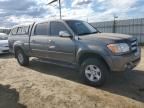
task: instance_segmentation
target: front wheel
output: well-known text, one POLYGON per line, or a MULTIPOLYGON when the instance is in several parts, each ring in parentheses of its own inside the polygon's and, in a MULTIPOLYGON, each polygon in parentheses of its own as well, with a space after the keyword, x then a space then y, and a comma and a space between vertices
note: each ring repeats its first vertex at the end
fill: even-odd
POLYGON ((107 67, 105 63, 102 62, 102 60, 95 58, 89 58, 85 60, 81 65, 81 70, 80 68, 81 72, 81 75, 85 82, 93 86, 100 86, 104 84, 108 76, 108 74, 109 72, 107 67))
POLYGON ((28 66, 29 64, 29 57, 25 55, 25 53, 20 49, 19 48, 16 52, 16 56, 18 63, 22 66, 28 66))

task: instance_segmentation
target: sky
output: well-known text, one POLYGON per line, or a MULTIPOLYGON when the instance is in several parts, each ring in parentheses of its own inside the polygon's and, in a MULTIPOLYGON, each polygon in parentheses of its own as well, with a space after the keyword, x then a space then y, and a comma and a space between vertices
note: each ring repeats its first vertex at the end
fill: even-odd
MULTIPOLYGON (((94 22, 107 21, 113 20, 113 16, 118 16, 118 19, 140 18, 144 17, 144 0, 61 0, 62 8, 62 18, 65 19, 78 19, 90 22, 94 22)), ((50 5, 46 5, 53 0, 0 0, 0 27, 11 27, 17 24, 26 23, 51 19, 58 19, 59 17, 59 13, 58 2, 56 2, 50 5)))

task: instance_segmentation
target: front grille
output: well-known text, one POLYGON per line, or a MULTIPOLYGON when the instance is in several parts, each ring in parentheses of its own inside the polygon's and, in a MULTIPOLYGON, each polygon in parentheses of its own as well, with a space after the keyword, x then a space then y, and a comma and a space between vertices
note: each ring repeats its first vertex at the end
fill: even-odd
POLYGON ((3 46, 6 47, 10 47, 7 45, 3 46))
POLYGON ((1 45, 4 47, 8 47, 8 45, 1 45))
POLYGON ((134 52, 132 53, 137 52, 138 44, 137 39, 135 39, 130 42, 130 46, 131 52, 134 52))
POLYGON ((3 50, 4 54, 5 53, 9 52, 9 50, 3 50))
POLYGON ((6 47, 6 48, 10 46, 4 46, 2 47, 6 47))
POLYGON ((0 44, 0 47, 9 47, 8 44, 0 44))

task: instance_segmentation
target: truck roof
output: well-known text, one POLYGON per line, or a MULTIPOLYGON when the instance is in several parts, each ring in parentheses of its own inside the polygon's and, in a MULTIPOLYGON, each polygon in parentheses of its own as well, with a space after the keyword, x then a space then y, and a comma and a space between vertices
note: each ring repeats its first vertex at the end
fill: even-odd
POLYGON ((42 23, 52 21, 82 21, 82 20, 70 19, 48 19, 50 20, 40 21, 35 23, 42 23))
POLYGON ((82 20, 70 19, 52 19, 48 20, 42 21, 39 22, 43 22, 54 21, 82 21, 82 20))
MULTIPOLYGON (((69 19, 49 19, 51 20, 40 21, 35 23, 42 23, 52 21, 83 21, 81 20, 69 19)), ((28 26, 34 24, 35 22, 31 23, 29 23, 19 24, 12 27, 12 28, 24 26, 28 26)))

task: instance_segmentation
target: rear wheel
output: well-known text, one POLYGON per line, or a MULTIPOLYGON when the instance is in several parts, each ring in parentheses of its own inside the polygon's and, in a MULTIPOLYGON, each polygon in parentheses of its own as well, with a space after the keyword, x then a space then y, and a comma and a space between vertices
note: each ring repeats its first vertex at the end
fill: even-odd
POLYGON ((100 86, 104 84, 108 76, 108 74, 109 72, 107 67, 105 63, 102 62, 102 60, 95 58, 89 58, 85 60, 81 65, 81 75, 84 80, 87 84, 89 84, 93 86, 100 86))
POLYGON ((25 54, 21 49, 17 49, 19 50, 16 50, 16 57, 19 64, 23 66, 28 66, 29 64, 29 57, 25 55, 25 54))

